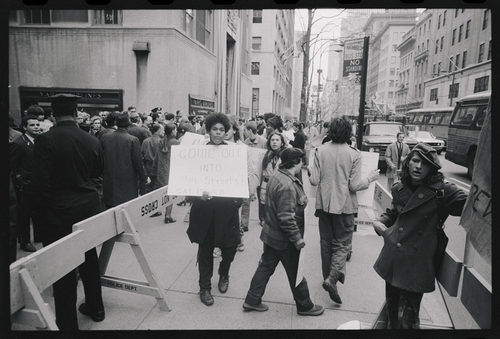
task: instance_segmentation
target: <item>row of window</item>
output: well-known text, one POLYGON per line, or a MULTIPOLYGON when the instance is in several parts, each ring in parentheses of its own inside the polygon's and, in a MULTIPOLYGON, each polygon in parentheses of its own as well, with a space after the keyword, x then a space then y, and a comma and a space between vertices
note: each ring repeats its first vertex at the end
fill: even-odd
MULTIPOLYGON (((36 24, 49 25, 52 23, 89 23, 89 10, 23 10, 20 18, 21 24, 36 24)), ((108 25, 122 25, 122 10, 91 10, 91 23, 95 25, 99 25, 103 24, 108 25)), ((11 19, 15 21, 17 20, 16 11, 10 11, 11 19)))
MULTIPOLYGON (((483 17, 482 30, 484 30, 488 27, 489 19, 489 9, 485 9, 483 13, 483 17)), ((447 10, 445 10, 442 15, 439 15, 438 18, 438 29, 440 29, 441 25, 441 18, 442 20, 442 26, 444 27, 446 22, 446 18, 447 10)), ((455 19, 458 15, 458 13, 460 9, 456 9, 455 12, 455 19)), ((462 14, 465 10, 466 9, 462 9, 462 14)))
MULTIPOLYGON (((475 79, 474 92, 475 93, 479 92, 488 91, 489 83, 489 76, 482 76, 484 77, 477 78, 475 79)), ((459 89, 459 83, 449 84, 449 89, 448 98, 454 98, 458 97, 459 89)), ((430 96, 429 100, 434 101, 438 100, 438 88, 435 88, 430 90, 430 96)))
MULTIPOLYGON (((467 51, 463 51, 462 54, 456 54, 456 56, 451 56, 449 60, 450 60, 448 70, 448 72, 451 72, 461 68, 465 68, 467 65, 468 58, 467 60, 468 55, 467 51)), ((485 60, 485 43, 480 44, 479 47, 478 54, 477 63, 481 63, 487 60, 491 60, 492 56, 492 44, 491 39, 489 42, 487 55, 485 60)), ((433 73, 439 75, 442 70, 441 66, 441 62, 437 62, 439 63, 433 65, 433 73)))
MULTIPOLYGON (((464 40, 468 39, 469 35, 470 35, 471 21, 470 19, 469 21, 467 21, 465 29, 465 36, 464 40)), ((460 43, 462 39, 464 29, 464 25, 463 24, 459 26, 458 31, 458 37, 457 42, 460 43)), ((451 45, 453 46, 455 43, 457 35, 457 29, 453 29, 452 34, 452 40, 451 45)))

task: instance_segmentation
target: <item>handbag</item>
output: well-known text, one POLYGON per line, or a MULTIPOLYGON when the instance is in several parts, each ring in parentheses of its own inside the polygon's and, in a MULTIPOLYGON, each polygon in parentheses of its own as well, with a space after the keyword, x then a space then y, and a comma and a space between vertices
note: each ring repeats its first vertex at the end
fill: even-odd
POLYGON ((443 201, 444 199, 444 183, 441 183, 441 188, 436 192, 436 196, 438 208, 437 238, 437 246, 436 251, 434 255, 434 259, 435 275, 437 276, 441 268, 443 262, 446 249, 448 241, 449 240, 444 231, 444 224, 447 217, 444 211, 443 201))

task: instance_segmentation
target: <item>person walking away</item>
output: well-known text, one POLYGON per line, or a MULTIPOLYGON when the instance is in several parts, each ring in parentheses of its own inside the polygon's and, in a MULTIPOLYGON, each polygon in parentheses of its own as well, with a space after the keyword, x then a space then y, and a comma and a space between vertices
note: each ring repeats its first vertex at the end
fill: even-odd
POLYGON ((386 150, 385 155, 385 160, 387 164, 386 177, 387 175, 387 190, 390 192, 396 178, 398 178, 398 173, 401 169, 402 163, 410 151, 408 144, 403 143, 405 136, 403 132, 399 132, 397 135, 397 140, 389 145, 386 150))
POLYGON ((33 227, 33 237, 35 243, 42 241, 41 221, 36 212, 34 202, 35 197, 34 188, 32 177, 33 159, 33 152, 36 137, 42 134, 39 121, 35 115, 27 115, 22 118, 21 125, 25 132, 9 144, 9 156, 10 166, 18 198, 19 219, 18 230, 18 240, 23 251, 30 252, 34 252, 37 250, 31 242, 31 223, 33 227))
MULTIPOLYGON (((156 174, 153 170, 153 164, 158 148, 158 146, 164 135, 164 129, 163 125, 159 124, 154 124, 151 128, 152 136, 145 139, 141 147, 142 156, 145 169, 148 176, 151 180, 150 184, 146 188, 146 192, 148 193, 154 190, 155 188, 157 177, 156 179, 156 174)), ((161 212, 157 212, 151 216, 157 216, 161 215, 161 212)))
POLYGON ((345 117, 332 119, 328 133, 329 141, 315 149, 314 162, 308 172, 310 183, 314 186, 318 186, 316 197, 315 216, 319 218, 319 225, 323 283, 323 287, 329 294, 331 299, 338 304, 342 303, 336 284, 339 281, 344 284, 346 272, 346 260, 351 248, 352 239, 354 228, 354 219, 358 209, 358 204, 356 192, 368 188, 371 182, 377 180, 379 175, 378 170, 374 170, 365 178, 361 178, 361 152, 355 148, 347 144, 352 132, 351 122, 345 117))
MULTIPOLYGON (((199 244, 198 251, 199 282, 200 290, 200 301, 207 306, 213 305, 214 301, 211 291, 211 280, 214 265, 213 252, 215 247, 221 248, 222 259, 218 268, 219 279, 218 288, 220 293, 226 293, 229 286, 229 274, 230 266, 237 251, 237 246, 240 242, 239 221, 239 209, 242 202, 242 198, 220 197, 212 197, 206 191, 201 197, 187 196, 186 200, 192 204, 187 234, 190 241, 199 244)), ((216 112, 211 114, 205 119, 206 128, 209 134, 210 140, 208 144, 222 147, 227 144, 224 140, 225 135, 231 128, 230 119, 223 113, 216 112)))
POLYGON ((435 150, 426 144, 420 142, 410 152, 403 162, 401 181, 393 185, 391 189, 392 197, 392 207, 380 216, 373 224, 376 233, 384 238, 384 245, 374 265, 374 269, 385 282, 386 310, 388 318, 387 329, 420 329, 419 311, 423 294, 435 291, 435 269, 433 260, 437 245, 437 228, 440 221, 444 222, 448 215, 460 216, 468 196, 454 184, 444 181, 444 176, 439 170, 441 166, 439 159, 435 150), (440 196, 442 203, 438 202, 440 196))
MULTIPOLYGON (((59 94, 48 98, 52 100, 51 106, 57 123, 51 130, 40 135, 36 139, 33 155, 33 165, 32 176, 34 184, 37 210, 43 221, 42 245, 46 246, 72 233, 72 225, 101 212, 102 206, 95 183, 102 174, 104 166, 104 158, 99 140, 79 128, 75 120, 79 96, 67 94, 59 94)), ((85 301, 78 308, 79 312, 98 322, 104 320, 105 312, 102 297, 99 261, 96 249, 92 248, 85 253, 85 260, 78 268, 84 287, 85 301)), ((76 311, 77 295, 77 277, 75 269, 53 284, 56 324, 60 330, 79 330, 76 311)), ((54 258, 54 265, 58 265, 57 261, 66 258, 54 258)))
POLYGON ((116 123, 117 129, 115 132, 104 135, 101 140, 105 161, 103 176, 103 200, 107 208, 114 207, 126 202, 146 193, 146 185, 150 183, 150 179, 147 175, 142 161, 142 157, 139 139, 127 132, 127 128, 131 123, 128 112, 124 110, 117 118, 116 123))
POLYGON ((142 126, 142 121, 140 117, 139 113, 134 112, 129 115, 131 123, 127 128, 128 133, 138 138, 141 146, 143 142, 146 138, 153 136, 152 135, 152 133, 148 129, 140 127, 142 126))
POLYGON ((281 262, 287 275, 290 288, 296 304, 298 315, 313 316, 321 315, 325 310, 322 306, 313 304, 310 298, 307 282, 305 278, 296 286, 300 251, 306 244, 303 238, 304 234, 304 213, 307 202, 307 197, 304 191, 302 183, 295 175, 302 169, 302 158, 306 155, 303 150, 296 148, 287 148, 281 154, 281 163, 278 170, 270 177, 267 188, 266 199, 266 215, 265 224, 262 229, 260 237, 264 244, 264 249, 261 260, 253 277, 242 308, 247 311, 268 311, 268 306, 262 303, 262 298, 269 280, 277 266, 281 262))
MULTIPOLYGON (((179 145, 180 143, 176 138, 176 125, 173 123, 167 123, 164 128, 164 138, 159 141, 153 162, 152 172, 156 179, 155 181, 154 188, 155 189, 168 185, 171 159, 171 147, 174 145, 179 145)), ((173 205, 166 206, 164 224, 177 222, 171 216, 173 205)), ((171 197, 167 197, 168 201, 171 197)))
POLYGON ((101 130, 97 137, 101 142, 103 137, 106 134, 111 133, 117 130, 116 121, 117 117, 121 114, 117 111, 114 111, 107 114, 105 120, 106 128, 102 129, 101 130))

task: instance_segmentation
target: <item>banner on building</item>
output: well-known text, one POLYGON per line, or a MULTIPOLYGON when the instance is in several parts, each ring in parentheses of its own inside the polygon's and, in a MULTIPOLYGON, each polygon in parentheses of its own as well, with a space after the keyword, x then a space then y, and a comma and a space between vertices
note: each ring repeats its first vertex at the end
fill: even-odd
POLYGON ((491 264, 491 239, 492 217, 492 196, 491 173, 491 156, 492 152, 491 143, 491 101, 490 101, 480 135, 475 161, 470 191, 461 218, 460 224, 464 227, 468 234, 474 248, 485 261, 491 264))
POLYGON ((174 145, 171 149, 171 161, 168 188, 168 195, 202 196, 204 192, 208 192, 212 196, 243 198, 249 198, 247 155, 247 145, 226 145, 222 146, 208 145, 174 145))
POLYGON ((361 76, 363 71, 363 58, 364 38, 358 39, 348 40, 344 42, 344 54, 343 73, 343 77, 347 77, 354 80, 354 83, 361 83, 361 76))

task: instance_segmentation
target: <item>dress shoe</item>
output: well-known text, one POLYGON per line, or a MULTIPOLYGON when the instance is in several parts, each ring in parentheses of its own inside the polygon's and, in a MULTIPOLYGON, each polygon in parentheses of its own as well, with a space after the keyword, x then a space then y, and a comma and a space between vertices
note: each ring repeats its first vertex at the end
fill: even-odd
POLYGON ((352 251, 349 251, 347 254, 346 261, 349 261, 350 260, 352 255, 352 251))
POLYGON ((214 302, 214 300, 212 296, 211 291, 206 289, 202 289, 200 292, 200 299, 202 303, 208 306, 212 305, 214 302))
POLYGON ((186 201, 184 200, 179 203, 177 203, 177 206, 185 206, 186 205, 186 201))
POLYGON ((242 227, 244 232, 248 232, 249 230, 248 226, 244 226, 242 227))
POLYGON ((339 304, 343 304, 337 290, 336 281, 335 281, 330 277, 328 277, 323 283, 322 287, 328 292, 331 299, 333 301, 339 304))
POLYGON ((35 252, 38 250, 30 243, 26 243, 28 244, 21 244, 20 247, 23 251, 30 252, 35 252))
POLYGON ((105 318, 105 312, 104 310, 98 311, 95 312, 88 309, 86 305, 86 303, 82 303, 78 308, 79 312, 90 317, 94 322, 99 322, 104 320, 105 318))
POLYGON ((245 247, 243 243, 241 243, 237 246, 237 250, 240 252, 244 251, 245 249, 245 247))
POLYGON ((165 224, 172 223, 176 222, 176 220, 172 218, 166 217, 165 216, 164 222, 165 224))
POLYGON ((319 305, 314 305, 310 310, 306 311, 297 311, 298 315, 307 316, 317 316, 323 314, 324 310, 325 310, 323 306, 319 305))
POLYGON ((218 288, 221 293, 226 293, 228 289, 229 283, 229 277, 227 276, 220 276, 220 278, 218 284, 218 288))
POLYGON ((157 212, 155 213, 149 217, 155 217, 160 216, 163 214, 161 212, 157 212))
POLYGON ((253 311, 264 312, 268 310, 269 309, 267 305, 262 303, 258 305, 252 305, 245 302, 244 301, 243 308, 246 311, 253 311))

